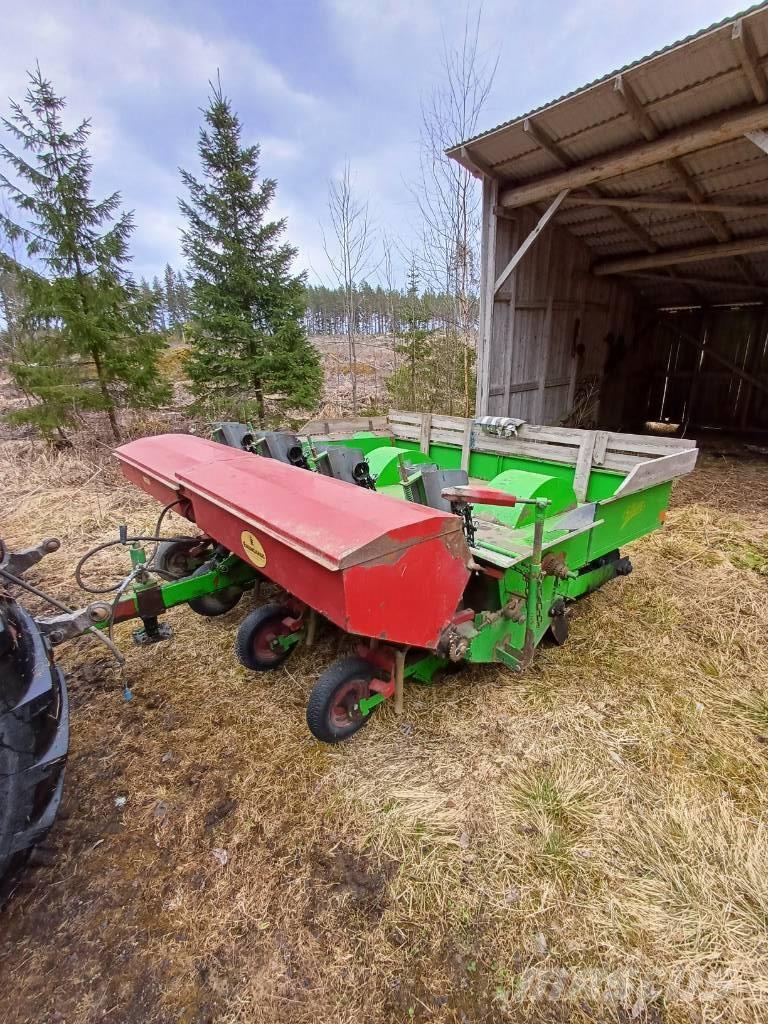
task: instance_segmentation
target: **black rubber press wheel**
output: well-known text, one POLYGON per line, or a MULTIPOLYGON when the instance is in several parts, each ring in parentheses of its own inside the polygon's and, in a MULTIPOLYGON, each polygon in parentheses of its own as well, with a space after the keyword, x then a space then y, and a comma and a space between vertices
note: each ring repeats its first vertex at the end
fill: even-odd
MULTIPOLYGON (((214 593, 204 595, 189 601, 188 606, 199 615, 206 617, 214 617, 224 615, 235 607, 243 595, 243 589, 233 586, 214 593)), ((204 563, 190 575, 197 576, 209 571, 210 567, 208 563, 204 563)))
POLYGON ((550 610, 550 624, 544 637, 550 642, 558 646, 563 646, 567 641, 569 629, 569 624, 565 602, 561 599, 557 599, 550 610))
POLYGON ((370 696, 370 684, 374 676, 373 666, 361 657, 346 657, 333 662, 319 679, 311 692, 307 708, 307 723, 310 730, 317 739, 327 743, 337 743, 350 737, 367 723, 370 716, 364 716, 359 709, 359 702, 370 696))
POLYGON ((238 630, 235 645, 235 653, 243 666, 254 671, 269 671, 275 669, 287 659, 296 645, 284 647, 279 642, 279 637, 290 635, 290 630, 282 620, 292 615, 287 607, 274 603, 270 603, 254 610, 242 622, 238 630))

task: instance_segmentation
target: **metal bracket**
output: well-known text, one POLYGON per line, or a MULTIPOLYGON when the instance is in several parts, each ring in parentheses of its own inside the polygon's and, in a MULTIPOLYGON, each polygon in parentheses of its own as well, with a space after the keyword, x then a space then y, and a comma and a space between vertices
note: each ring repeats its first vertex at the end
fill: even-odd
POLYGON ((159 623, 156 618, 152 617, 142 619, 144 626, 134 631, 132 635, 134 643, 138 646, 149 646, 172 638, 173 634, 170 625, 166 623, 159 623))
POLYGON ((35 620, 42 634, 46 636, 50 643, 55 646, 81 635, 89 630, 94 626, 108 619, 110 612, 110 605, 105 602, 95 602, 85 608, 52 616, 36 618, 35 620))
POLYGON ((0 568, 5 569, 17 577, 21 577, 27 569, 41 561, 44 556, 60 549, 60 541, 54 537, 41 541, 38 545, 15 552, 6 550, 5 556, 0 563, 0 568))

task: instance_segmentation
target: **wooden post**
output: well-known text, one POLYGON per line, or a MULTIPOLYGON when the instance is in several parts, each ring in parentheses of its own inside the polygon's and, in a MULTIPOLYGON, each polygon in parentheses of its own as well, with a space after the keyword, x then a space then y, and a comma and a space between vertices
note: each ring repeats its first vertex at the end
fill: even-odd
POLYGON ((462 470, 469 473, 469 469, 471 454, 471 448, 473 421, 470 417, 465 423, 460 464, 462 470))
POLYGON ((394 700, 395 714, 399 716, 403 714, 404 671, 406 651, 398 648, 395 652, 395 683, 394 700))
POLYGON ((496 218, 494 211, 498 196, 498 181, 485 177, 483 184, 481 260, 480 298, 477 369, 476 415, 484 415, 488 413, 490 362, 493 318, 496 235, 496 218))
MULTIPOLYGON (((507 322, 508 327, 502 362, 503 366, 504 399, 503 400, 502 415, 506 416, 510 415, 510 395, 513 353, 515 341, 516 304, 517 282, 517 273, 512 278, 510 289, 507 322)), ((514 251, 518 248, 520 229, 519 219, 511 225, 512 235, 512 247, 514 251)))
POLYGON ((551 331, 553 304, 553 297, 550 291, 545 315, 538 374, 538 387, 536 405, 536 423, 543 424, 546 382, 549 364, 551 331))
POLYGON ((580 442, 576 465, 573 485, 576 498, 578 502, 586 501, 592 465, 592 461, 596 439, 596 431, 587 431, 580 442))
POLYGON ((740 238, 725 242, 663 251, 647 256, 630 256, 599 261, 592 266, 592 273, 597 276, 628 273, 634 271, 737 256, 768 251, 768 237, 740 238))

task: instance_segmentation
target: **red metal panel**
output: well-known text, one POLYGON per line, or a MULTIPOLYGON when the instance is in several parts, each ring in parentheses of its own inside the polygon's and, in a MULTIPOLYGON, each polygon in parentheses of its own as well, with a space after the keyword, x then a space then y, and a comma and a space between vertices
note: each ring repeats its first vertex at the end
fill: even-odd
POLYGON ((269 459, 233 451, 215 443, 182 435, 166 435, 125 445, 116 453, 127 476, 150 493, 178 488, 192 503, 194 518, 199 527, 234 553, 258 566, 265 575, 349 632, 422 647, 434 647, 457 607, 470 573, 466 567, 469 555, 458 518, 452 514, 402 501, 269 459))
POLYGON ((248 456, 235 462, 201 464, 176 474, 188 493, 202 495, 237 515, 254 527, 300 551, 306 557, 336 570, 374 558, 384 559, 412 541, 445 534, 458 534, 461 530, 460 520, 452 514, 388 497, 348 483, 293 467, 267 458, 248 456))
POLYGON ((185 434, 166 434, 138 439, 123 445, 114 452, 120 462, 123 474, 132 482, 165 504, 172 501, 182 493, 178 473, 197 465, 213 461, 220 462, 249 457, 249 453, 237 451, 207 439, 185 434))

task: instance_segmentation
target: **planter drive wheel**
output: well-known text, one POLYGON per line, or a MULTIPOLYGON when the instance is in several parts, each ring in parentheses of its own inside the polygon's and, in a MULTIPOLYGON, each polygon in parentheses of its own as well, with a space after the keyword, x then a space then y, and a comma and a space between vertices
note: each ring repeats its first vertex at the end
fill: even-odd
MULTIPOLYGON (((241 588, 232 586, 214 593, 204 595, 188 601, 188 606, 199 615, 206 617, 214 617, 224 615, 235 607, 241 599, 243 592, 241 588)), ((196 577, 209 571, 210 567, 209 563, 204 563, 195 570, 191 575, 196 577)))
POLYGON ((161 577, 168 581, 176 581, 193 574, 200 564, 200 557, 195 558, 190 555, 191 548, 200 546, 200 541, 163 541, 158 546, 152 565, 161 577))
POLYGON ((270 603, 254 610, 242 622, 238 630, 235 645, 236 655, 243 666, 254 671, 269 671, 276 668, 284 662, 295 648, 296 644, 284 647, 279 641, 279 637, 291 635, 291 629, 282 621, 293 613, 287 607, 274 603, 270 603))
POLYGON ((307 723, 310 730, 317 739, 327 743, 337 743, 351 736, 366 724, 370 715, 364 716, 358 706, 360 701, 370 696, 370 684, 374 676, 374 667, 362 657, 347 657, 335 661, 320 677, 311 692, 307 708, 307 723))
MULTIPOLYGON (((172 541, 161 543, 153 560, 153 567, 164 580, 176 581, 192 576, 202 574, 210 569, 207 561, 202 564, 190 555, 190 548, 200 545, 198 541, 172 541)), ((239 602, 243 592, 239 587, 230 587, 216 593, 204 595, 189 601, 188 606, 198 614, 207 617, 213 617, 225 614, 239 602)))

